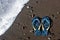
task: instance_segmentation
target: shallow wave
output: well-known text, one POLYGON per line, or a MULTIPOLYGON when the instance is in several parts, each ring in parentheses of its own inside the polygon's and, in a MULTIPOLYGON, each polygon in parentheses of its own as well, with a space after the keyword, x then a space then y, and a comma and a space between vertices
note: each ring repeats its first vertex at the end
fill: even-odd
POLYGON ((21 13, 21 11, 24 6, 24 4, 25 4, 30 0, 0 0, 0 36, 4 34, 10 27, 16 18, 19 13, 20 11, 21 13))

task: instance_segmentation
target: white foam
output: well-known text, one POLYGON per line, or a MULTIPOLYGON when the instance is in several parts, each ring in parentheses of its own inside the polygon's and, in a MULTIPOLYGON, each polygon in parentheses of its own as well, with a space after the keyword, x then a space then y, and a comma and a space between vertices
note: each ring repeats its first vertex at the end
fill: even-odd
POLYGON ((19 13, 20 11, 21 13, 21 11, 24 6, 24 4, 25 4, 30 0, 0 0, 0 36, 4 34, 10 27, 16 18, 19 13))

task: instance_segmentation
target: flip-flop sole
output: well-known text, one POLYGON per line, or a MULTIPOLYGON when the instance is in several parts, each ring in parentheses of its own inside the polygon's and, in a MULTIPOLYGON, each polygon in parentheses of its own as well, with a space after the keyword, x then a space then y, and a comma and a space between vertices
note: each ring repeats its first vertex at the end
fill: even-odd
POLYGON ((40 18, 38 17, 34 17, 32 20, 32 24, 35 29, 38 29, 40 25, 41 21, 40 23, 40 18))
POLYGON ((50 27, 50 22, 51 24, 50 19, 48 16, 46 16, 42 18, 42 23, 44 27, 44 29, 48 29, 46 28, 50 27))
POLYGON ((43 36, 47 36, 48 35, 48 31, 50 27, 50 22, 51 24, 50 19, 48 16, 46 16, 42 18, 42 22, 44 29, 43 31, 42 29, 42 34, 43 36))
POLYGON ((41 31, 39 30, 38 29, 40 25, 41 21, 40 23, 40 18, 38 17, 34 17, 32 20, 33 30, 35 27, 34 34, 36 36, 40 36, 41 35, 41 31))

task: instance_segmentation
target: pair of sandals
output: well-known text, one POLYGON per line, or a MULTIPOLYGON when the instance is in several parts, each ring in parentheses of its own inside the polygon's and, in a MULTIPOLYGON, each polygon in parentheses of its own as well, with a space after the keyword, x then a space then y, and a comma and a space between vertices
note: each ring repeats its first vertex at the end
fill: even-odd
POLYGON ((42 19, 38 17, 34 17, 32 20, 32 25, 34 30, 34 34, 37 36, 42 36, 40 35, 45 36, 49 35, 48 34, 49 28, 50 30, 51 21, 49 17, 47 16, 43 17, 42 19))

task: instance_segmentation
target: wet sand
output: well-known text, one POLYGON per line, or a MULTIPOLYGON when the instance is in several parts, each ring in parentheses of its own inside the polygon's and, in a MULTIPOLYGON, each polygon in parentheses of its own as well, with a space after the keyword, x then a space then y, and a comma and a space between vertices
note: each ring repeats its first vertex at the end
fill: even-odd
POLYGON ((47 39, 56 40, 60 40, 60 0, 30 0, 29 3, 26 4, 22 11, 17 17, 13 24, 9 29, 10 30, 6 31, 6 33, 0 37, 0 40, 49 40, 47 39), (51 24, 53 24, 50 29, 51 33, 51 34, 45 37, 41 36, 36 36, 34 35, 32 26, 31 21, 34 16, 38 16, 42 18, 44 16, 48 16, 52 19, 53 23, 51 24))

